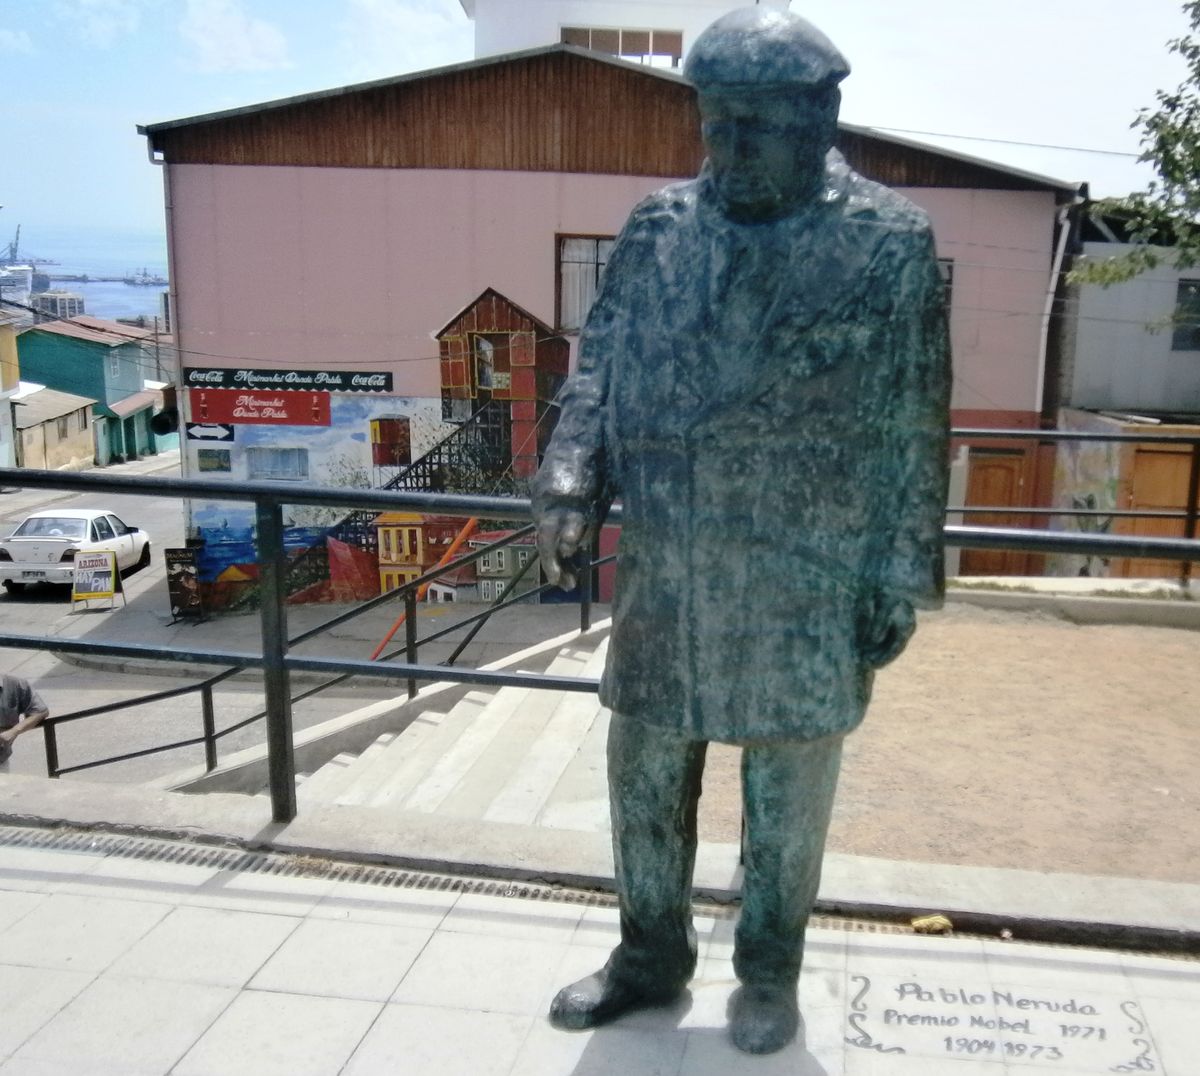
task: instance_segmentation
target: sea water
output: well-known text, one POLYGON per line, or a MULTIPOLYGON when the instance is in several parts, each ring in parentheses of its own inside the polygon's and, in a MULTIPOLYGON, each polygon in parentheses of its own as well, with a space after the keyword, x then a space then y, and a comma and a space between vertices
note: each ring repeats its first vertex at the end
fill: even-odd
MULTIPOLYGON (((49 260, 58 264, 37 264, 36 271, 51 275, 126 276, 145 273, 155 276, 168 276, 165 231, 108 228, 101 226, 74 227, 29 225, 21 228, 19 257, 49 260)), ((52 282, 49 287, 83 295, 86 314, 107 319, 162 316, 162 296, 167 287, 130 285, 120 282, 52 282)), ((6 246, 13 236, 5 234, 0 245, 6 246)))

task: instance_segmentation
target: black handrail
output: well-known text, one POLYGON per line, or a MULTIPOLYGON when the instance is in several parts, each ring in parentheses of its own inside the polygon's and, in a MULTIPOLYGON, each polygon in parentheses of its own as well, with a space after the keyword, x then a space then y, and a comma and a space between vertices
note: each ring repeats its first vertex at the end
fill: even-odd
MULTIPOLYGON (((511 520, 531 517, 528 499, 476 495, 354 490, 262 482, 227 485, 223 482, 0 469, 0 484, 37 488, 116 492, 156 496, 209 496, 255 503, 258 523, 259 558, 264 597, 259 613, 263 626, 263 653, 177 651, 165 648, 55 638, 51 648, 42 637, 0 633, 0 647, 39 649, 227 666, 223 671, 199 683, 153 696, 160 699, 199 690, 205 701, 205 736, 119 756, 120 760, 203 742, 207 760, 215 764, 215 742, 219 735, 211 727, 211 687, 246 668, 262 669, 265 681, 268 754, 273 818, 278 822, 289 822, 295 815, 295 776, 292 756, 290 672, 297 671, 410 679, 590 692, 598 689, 596 680, 422 665, 415 662, 415 635, 407 644, 410 660, 404 664, 297 656, 287 648, 357 614, 361 609, 335 618, 290 640, 285 631, 281 510, 283 504, 350 505, 421 510, 436 514, 511 520)), ((1014 528, 946 526, 946 544, 967 548, 991 548, 1191 561, 1200 559, 1200 540, 1126 536, 1014 528)), ((485 547, 380 597, 410 601, 418 585, 487 554, 485 547)), ((48 772, 70 772, 57 766, 56 724, 92 715, 83 711, 44 721, 48 772)), ((142 698, 91 710, 105 712, 147 702, 142 698)), ((513 542, 529 528, 489 545, 493 548, 513 542)), ((622 512, 617 504, 608 519, 619 524, 622 512)), ((589 578, 596 564, 588 563, 580 578, 589 578)), ((485 611, 488 616, 507 603, 485 611)))
MULTIPOLYGON (((531 524, 516 531, 404 584, 288 639, 290 647, 341 624, 387 601, 404 600, 423 584, 477 560, 528 535, 533 529, 531 524)), ((56 751, 54 764, 48 763, 48 776, 57 777, 69 773, 203 743, 206 750, 206 771, 211 772, 217 765, 215 746, 218 741, 268 716, 268 709, 264 709, 220 730, 207 727, 203 737, 180 740, 135 752, 121 754, 70 766, 60 766, 56 751)), ((244 671, 245 667, 240 666, 224 670, 205 679, 182 687, 105 705, 53 716, 42 723, 45 734, 54 735, 54 726, 83 718, 120 710, 197 692, 211 694, 212 687, 244 671)), ((417 641, 418 647, 473 624, 472 637, 494 613, 507 606, 496 605, 417 641)), ((292 696, 289 701, 293 704, 342 683, 354 674, 345 673, 292 696)), ((549 584, 519 595, 523 598, 552 589, 549 584)), ((402 647, 382 656, 385 662, 404 652, 402 647)), ((450 663, 460 654, 465 644, 452 657, 450 663)))
MULTIPOLYGON (((1062 442, 1179 445, 1190 446, 1190 467, 1186 483, 1185 506, 1182 510, 1092 509, 1022 506, 1007 509, 1000 507, 956 506, 948 509, 948 514, 997 514, 1034 516, 1103 517, 1122 519, 1179 519, 1183 521, 1183 536, 1188 539, 1195 538, 1200 530, 1200 433, 1146 429, 1142 431, 1100 431, 956 427, 951 430, 951 437, 957 442, 992 439, 1036 441, 1051 444, 1062 442)), ((1194 558, 1180 558, 1179 583, 1188 585, 1194 558)))

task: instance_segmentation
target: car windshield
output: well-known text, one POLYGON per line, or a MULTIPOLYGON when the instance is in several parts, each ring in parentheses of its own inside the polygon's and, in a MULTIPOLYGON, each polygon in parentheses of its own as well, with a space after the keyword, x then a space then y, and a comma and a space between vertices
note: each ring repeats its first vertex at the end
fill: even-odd
POLYGON ((77 540, 84 539, 86 532, 86 520, 78 518, 64 517, 32 517, 25 520, 13 533, 13 537, 41 537, 67 538, 77 540))

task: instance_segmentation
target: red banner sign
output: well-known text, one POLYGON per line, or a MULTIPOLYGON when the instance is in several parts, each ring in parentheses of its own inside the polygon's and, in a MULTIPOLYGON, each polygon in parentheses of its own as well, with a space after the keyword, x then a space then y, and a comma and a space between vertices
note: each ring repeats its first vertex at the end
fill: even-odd
POLYGON ((327 426, 331 425, 330 404, 330 393, 323 391, 287 391, 190 388, 191 420, 195 423, 266 424, 306 426, 327 426))

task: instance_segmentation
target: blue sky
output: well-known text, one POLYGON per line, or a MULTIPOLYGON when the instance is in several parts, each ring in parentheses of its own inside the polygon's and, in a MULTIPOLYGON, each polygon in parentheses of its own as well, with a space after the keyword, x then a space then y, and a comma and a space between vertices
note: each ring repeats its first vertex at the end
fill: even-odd
MULTIPOLYGON (((0 129, 0 241, 8 241, 19 222, 31 251, 39 224, 162 231, 162 174, 149 161, 135 125, 199 114, 465 60, 473 55, 473 29, 457 0, 0 0, 0 64, 8 91, 0 129)), ((859 124, 1128 153, 1137 152, 1137 137, 1128 128, 1139 106, 1152 104, 1155 88, 1174 86, 1182 69, 1167 59, 1165 41, 1186 29, 1178 0, 943 0, 793 0, 792 9, 816 22, 849 57, 855 70, 845 85, 844 119, 859 124)), ((912 136, 1060 178, 1090 180, 1095 194, 1118 193, 1143 184, 1148 175, 1127 157, 994 143, 912 136)))

